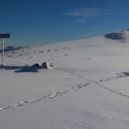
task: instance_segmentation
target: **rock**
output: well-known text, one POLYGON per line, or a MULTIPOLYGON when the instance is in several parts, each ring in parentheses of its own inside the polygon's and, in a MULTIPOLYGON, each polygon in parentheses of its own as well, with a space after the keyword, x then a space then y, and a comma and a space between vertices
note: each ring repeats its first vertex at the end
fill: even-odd
POLYGON ((115 33, 110 33, 103 36, 109 39, 118 40, 124 40, 125 38, 124 33, 120 32, 113 32, 115 33))
POLYGON ((53 65, 50 65, 49 62, 46 62, 42 63, 42 68, 48 69, 52 69, 53 65))
POLYGON ((35 68, 40 68, 40 65, 37 63, 34 64, 30 67, 35 68))

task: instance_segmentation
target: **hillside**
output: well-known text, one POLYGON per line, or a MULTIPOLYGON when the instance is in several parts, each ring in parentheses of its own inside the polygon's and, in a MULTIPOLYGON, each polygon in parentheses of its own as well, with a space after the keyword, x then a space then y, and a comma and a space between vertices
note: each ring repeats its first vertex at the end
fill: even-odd
POLYGON ((129 102, 129 85, 128 87, 129 79, 129 54, 128 31, 122 32, 124 35, 124 44, 121 40, 121 35, 112 35, 96 37, 88 39, 77 40, 63 43, 49 44, 41 46, 38 46, 5 52, 5 61, 6 65, 4 68, 0 66, 0 128, 3 129, 128 129, 129 125, 129 114, 128 116, 129 108, 128 104, 129 102), (46 61, 49 62, 53 65, 53 69, 41 69, 35 72, 33 71, 20 71, 23 66, 30 66, 35 63, 41 64, 46 61))

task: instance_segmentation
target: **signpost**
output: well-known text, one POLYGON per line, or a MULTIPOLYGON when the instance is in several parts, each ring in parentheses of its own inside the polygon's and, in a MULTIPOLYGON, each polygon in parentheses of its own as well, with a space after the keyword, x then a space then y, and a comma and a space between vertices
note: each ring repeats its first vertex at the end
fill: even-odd
POLYGON ((4 66, 4 44, 5 40, 4 42, 5 38, 10 38, 10 34, 8 33, 0 33, 0 37, 2 40, 2 66, 4 66))

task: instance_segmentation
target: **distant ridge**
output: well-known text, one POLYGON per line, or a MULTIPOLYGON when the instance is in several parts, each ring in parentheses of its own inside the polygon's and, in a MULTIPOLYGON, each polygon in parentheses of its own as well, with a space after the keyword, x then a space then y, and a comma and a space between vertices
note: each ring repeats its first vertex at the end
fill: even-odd
POLYGON ((123 33, 121 32, 113 32, 111 33, 105 34, 104 37, 115 40, 120 40, 125 39, 125 37, 123 33))
MULTIPOLYGON (((5 52, 18 50, 23 49, 23 47, 17 47, 11 46, 7 46, 4 50, 5 52)), ((1 48, 0 51, 1 52, 2 52, 1 48)))
POLYGON ((104 35, 105 38, 113 40, 118 40, 122 42, 125 42, 128 38, 129 40, 129 29, 126 29, 126 30, 118 32, 114 32, 110 33, 104 35))

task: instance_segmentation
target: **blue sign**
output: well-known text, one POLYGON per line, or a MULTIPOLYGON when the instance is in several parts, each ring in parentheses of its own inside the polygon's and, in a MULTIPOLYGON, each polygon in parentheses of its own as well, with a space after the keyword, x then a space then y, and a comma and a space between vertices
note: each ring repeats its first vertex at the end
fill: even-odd
POLYGON ((8 33, 0 33, 0 38, 10 38, 10 34, 8 33))

